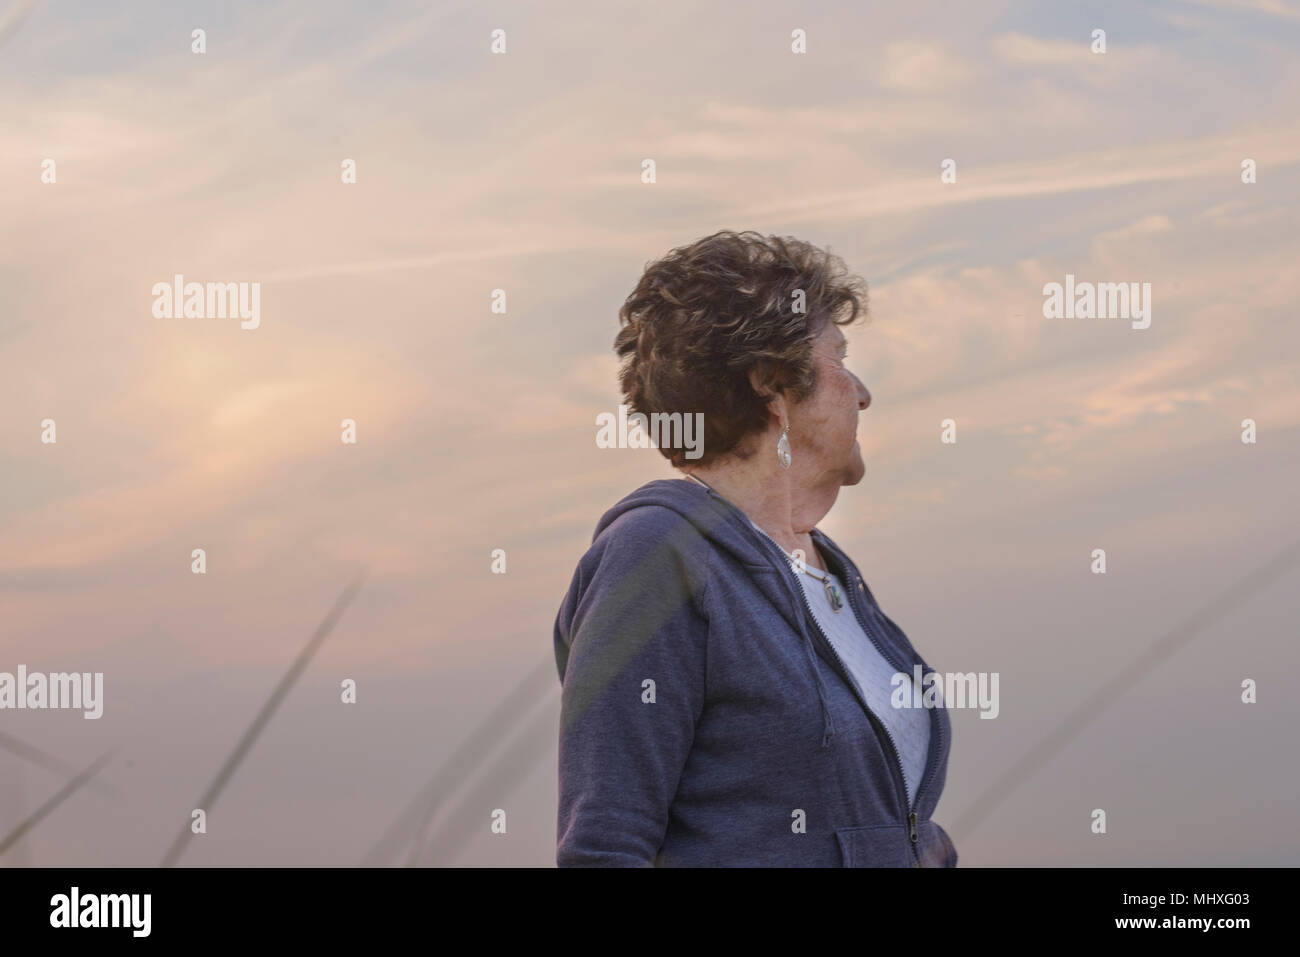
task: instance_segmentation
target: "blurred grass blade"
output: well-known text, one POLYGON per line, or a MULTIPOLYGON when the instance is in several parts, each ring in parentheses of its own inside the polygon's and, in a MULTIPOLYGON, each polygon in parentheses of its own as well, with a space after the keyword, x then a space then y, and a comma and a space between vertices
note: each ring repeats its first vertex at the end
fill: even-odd
POLYGON ((37 4, 38 0, 17 0, 19 1, 6 12, 0 12, 0 46, 3 46, 8 39, 17 32, 37 4))
MULTIPOLYGON (((364 582, 367 573, 363 569, 342 593, 301 652, 277 685, 231 753, 195 806, 209 812, 226 785, 318 648, 334 628, 364 582)), ((186 847, 191 836, 190 822, 186 821, 161 863, 160 867, 169 867, 174 865, 186 847)))
POLYGON ((0 839, 0 856, 6 852, 43 819, 57 808, 88 781, 92 779, 116 752, 110 751, 102 756, 87 768, 76 775, 43 805, 4 837, 0 839))
POLYGON ((405 848, 409 849, 406 866, 413 865, 429 823, 442 801, 443 794, 474 774, 494 745, 524 716, 535 708, 537 703, 550 687, 558 685, 557 667, 553 657, 548 657, 527 673, 524 677, 475 728, 440 766, 367 854, 361 863, 363 867, 386 866, 405 848))
MULTIPOLYGON (((63 776, 77 773, 75 767, 7 733, 0 731, 0 748, 36 766, 63 776)), ((87 785, 87 789, 98 793, 119 796, 119 792, 105 781, 91 780, 87 785)))
POLYGON ((439 824, 429 839, 427 849, 420 848, 417 860, 421 866, 446 866, 477 835, 488 833, 491 811, 502 805, 504 799, 537 765, 543 757, 555 754, 558 738, 559 718, 557 702, 548 702, 545 711, 547 720, 533 719, 491 766, 471 791, 463 797, 439 824))
POLYGON ((1254 592, 1271 582, 1300 558, 1300 540, 1284 549, 1261 567, 1239 580, 1151 644, 1146 651, 1097 690, 981 793, 963 813, 956 818, 950 830, 954 843, 967 836, 1010 794, 1029 777, 1062 751, 1084 728, 1097 718, 1131 687, 1184 647, 1201 632, 1241 604, 1254 592))

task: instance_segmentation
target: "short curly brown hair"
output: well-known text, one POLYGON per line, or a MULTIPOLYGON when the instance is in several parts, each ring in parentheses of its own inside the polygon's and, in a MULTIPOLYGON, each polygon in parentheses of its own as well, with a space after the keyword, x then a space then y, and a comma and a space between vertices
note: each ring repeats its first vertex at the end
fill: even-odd
MULTIPOLYGON (((864 279, 849 273, 840 257, 798 239, 724 230, 677 249, 649 265, 619 311, 620 327, 613 346, 622 363, 619 381, 627 406, 648 417, 655 413, 703 413, 703 452, 692 464, 703 465, 730 454, 745 459, 754 453, 744 439, 765 429, 771 396, 760 395, 750 383, 749 372, 758 369, 760 381, 800 402, 814 392, 817 380, 811 344, 830 321, 844 326, 867 314, 867 287, 864 279), (802 311, 796 310, 796 291, 804 294, 802 311)), ((659 448, 675 467, 683 464, 685 449, 659 448)))

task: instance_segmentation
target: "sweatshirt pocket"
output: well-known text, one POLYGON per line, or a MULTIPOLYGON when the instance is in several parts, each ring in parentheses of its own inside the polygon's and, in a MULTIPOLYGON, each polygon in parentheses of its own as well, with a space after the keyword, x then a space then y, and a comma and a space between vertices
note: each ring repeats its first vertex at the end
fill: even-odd
POLYGON ((840 848, 843 867, 859 868, 896 867, 911 868, 914 864, 907 827, 903 825, 875 826, 837 829, 835 833, 840 848))

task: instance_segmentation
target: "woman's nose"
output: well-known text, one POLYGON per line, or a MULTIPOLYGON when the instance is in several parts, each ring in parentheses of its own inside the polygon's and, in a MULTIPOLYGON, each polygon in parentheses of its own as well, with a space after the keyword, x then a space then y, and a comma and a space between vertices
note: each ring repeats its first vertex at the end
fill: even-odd
POLYGON ((869 406, 871 402, 871 394, 865 385, 855 377, 855 381, 858 389, 858 406, 860 410, 865 411, 869 406))

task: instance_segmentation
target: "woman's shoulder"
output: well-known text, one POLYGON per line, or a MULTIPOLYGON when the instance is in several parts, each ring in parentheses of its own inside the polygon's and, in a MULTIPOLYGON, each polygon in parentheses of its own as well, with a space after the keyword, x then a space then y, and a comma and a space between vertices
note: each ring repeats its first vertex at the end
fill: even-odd
POLYGON ((705 490, 691 482, 683 480, 656 480, 645 484, 627 495, 604 513, 598 522, 592 539, 593 543, 643 544, 665 542, 685 544, 705 538, 700 529, 700 519, 710 510, 705 490))
POLYGON ((579 561, 557 621, 557 642, 572 634, 579 618, 609 614, 624 615, 633 610, 642 620, 671 620, 682 605, 689 602, 703 619, 708 617, 704 602, 712 570, 707 540, 694 529, 688 517, 664 502, 642 499, 632 506, 609 510, 601 520, 590 546, 579 561))
POLYGON ((695 495, 694 483, 660 480, 641 487, 606 512, 599 521, 589 549, 579 566, 593 573, 600 568, 621 578, 660 579, 667 573, 683 574, 698 588, 704 585, 712 565, 712 546, 701 527, 700 508, 708 504, 695 495))

